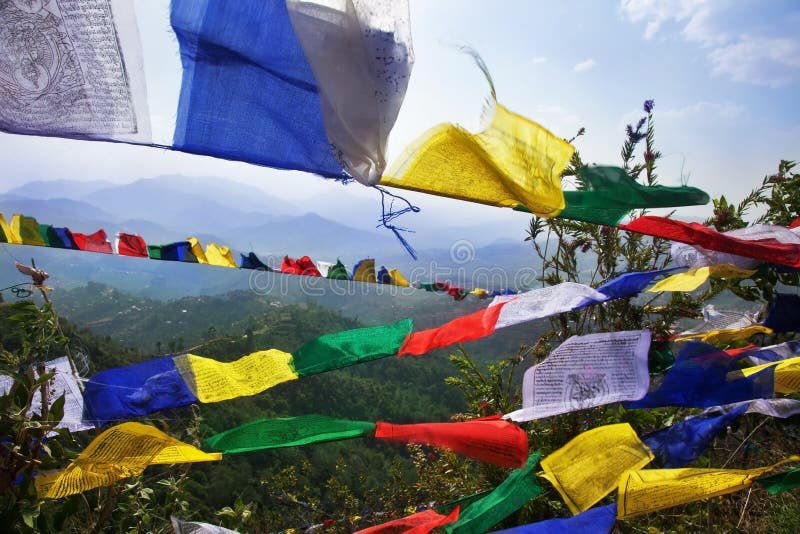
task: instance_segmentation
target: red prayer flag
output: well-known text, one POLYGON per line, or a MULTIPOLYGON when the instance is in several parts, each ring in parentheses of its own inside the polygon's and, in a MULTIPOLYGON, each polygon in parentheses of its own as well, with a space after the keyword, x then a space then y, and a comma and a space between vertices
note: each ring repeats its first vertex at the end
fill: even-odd
POLYGON ((798 227, 799 225, 800 227, 800 217, 795 218, 792 222, 788 227, 789 229, 793 229, 798 227))
POLYGON ((769 262, 796 267, 800 267, 800 245, 785 243, 772 239, 746 240, 726 235, 697 223, 687 223, 657 216, 644 216, 624 225, 619 225, 620 229, 699 246, 711 250, 728 253, 769 262))
POLYGON ((497 415, 464 422, 408 424, 399 425, 383 422, 376 422, 375 438, 404 443, 416 443, 435 446, 447 449, 464 456, 495 465, 511 468, 519 468, 525 465, 528 455, 528 441, 526 433, 516 425, 501 419, 501 415, 497 415))
POLYGON ((321 274, 318 270, 309 256, 304 256, 295 260, 286 256, 285 257, 280 268, 281 272, 291 274, 311 276, 321 277, 321 274))
POLYGON ((457 506, 446 516, 442 515, 430 509, 403 518, 378 525, 362 530, 356 532, 356 534, 396 534, 400 533, 411 534, 427 534, 435 528, 454 522, 458 519, 459 511, 459 507, 457 506))
POLYGON ((79 250, 111 254, 113 253, 111 243, 107 241, 107 235, 103 228, 94 233, 89 235, 78 233, 72 233, 72 236, 75 243, 79 250))
POLYGON ((118 255, 121 255, 146 258, 149 257, 146 244, 143 238, 134 234, 118 233, 116 246, 118 255))
POLYGON ((411 333, 406 339, 398 353, 399 357, 407 354, 414 355, 422 355, 435 348, 476 339, 487 336, 493 333, 501 310, 506 303, 496 305, 485 308, 453 320, 437 328, 411 333))

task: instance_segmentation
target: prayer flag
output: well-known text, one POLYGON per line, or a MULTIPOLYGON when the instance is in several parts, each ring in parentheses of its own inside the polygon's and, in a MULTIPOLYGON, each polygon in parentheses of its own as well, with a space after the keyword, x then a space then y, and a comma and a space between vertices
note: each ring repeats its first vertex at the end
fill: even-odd
POLYGON ((771 305, 768 313, 763 325, 771 329, 776 332, 800 332, 800 295, 793 294, 777 293, 774 300, 771 305))
POLYGON ((217 526, 202 522, 195 522, 183 521, 171 515, 170 520, 175 534, 239 534, 238 532, 219 526, 217 526))
POLYGON ((406 517, 357 531, 356 534, 395 534, 401 532, 408 534, 426 534, 438 527, 450 524, 458 519, 460 509, 457 505, 448 515, 442 515, 433 510, 429 509, 406 517))
POLYGON ((785 398, 773 398, 771 399, 758 399, 750 401, 743 401, 720 406, 709 407, 699 414, 698 416, 719 412, 725 413, 736 409, 740 406, 746 406, 746 413, 757 413, 773 417, 781 418, 785 418, 800 414, 800 400, 785 398))
POLYGON ((102 228, 94 233, 89 235, 73 232, 72 237, 79 250, 103 253, 112 254, 113 250, 110 242, 108 242, 106 233, 102 228))
POLYGON ((735 377, 742 375, 746 377, 757 376, 761 372, 771 368, 774 373, 774 391, 778 393, 788 394, 792 394, 796 392, 800 389, 800 357, 795 357, 777 362, 772 362, 753 367, 732 371, 730 374, 735 377))
POLYGON ((698 288, 711 276, 728 279, 733 279, 746 278, 756 273, 755 270, 740 269, 733 265, 729 264, 716 265, 697 268, 681 273, 673 275, 649 288, 646 292, 680 291, 691 292, 698 288))
POLYGON ((680 333, 677 338, 698 334, 706 334, 713 331, 728 330, 741 330, 754 325, 758 323, 758 312, 753 312, 729 310, 717 310, 713 304, 709 304, 702 309, 704 322, 695 327, 680 333))
POLYGON ((393 269, 389 272, 391 279, 391 283, 398 286, 405 287, 409 287, 409 284, 405 277, 400 273, 398 269, 393 269))
POLYGON ((304 256, 295 260, 286 256, 285 257, 280 267, 280 271, 289 274, 303 275, 320 277, 321 275, 312 261, 308 256, 304 256))
POLYGON ((350 278, 347 272, 346 268, 338 258, 336 264, 329 269, 326 278, 330 279, 343 280, 349 280, 350 278))
POLYGON ((590 509, 577 515, 566 518, 557 518, 492 532, 495 534, 608 534, 612 529, 616 520, 617 504, 613 503, 608 505, 590 509))
POLYGON ((148 254, 151 259, 170 261, 176 261, 198 263, 196 256, 192 252, 192 244, 186 240, 165 245, 148 245, 148 254))
POLYGON ((240 268, 245 269, 263 270, 264 271, 271 272, 272 270, 269 266, 265 264, 258 258, 254 252, 249 252, 247 256, 240 253, 241 262, 240 264, 240 268))
POLYGON ((466 507, 461 513, 457 522, 445 526, 445 530, 450 534, 458 534, 486 532, 492 527, 516 511, 532 499, 544 493, 544 489, 538 485, 534 470, 541 457, 541 453, 536 452, 530 454, 524 467, 513 471, 506 479, 489 494, 466 507))
POLYGON ((357 262, 353 269, 351 280, 360 282, 371 283, 375 283, 377 282, 375 270, 375 263, 374 259, 364 259, 358 262, 357 262))
POLYGON ((117 253, 121 255, 148 258, 148 250, 144 239, 135 234, 117 233, 116 245, 117 253))
POLYGON ((520 204, 536 215, 550 217, 557 215, 565 206, 560 180, 560 174, 571 158, 574 148, 536 123, 509 111, 494 101, 492 122, 485 130, 474 135, 455 125, 445 124, 432 128, 411 144, 395 162, 379 183, 384 185, 497 206, 513 207, 520 204))
POLYGON ((745 489, 750 486, 755 479, 773 470, 784 463, 800 460, 800 456, 793 456, 770 466, 752 469, 712 469, 694 468, 631 470, 626 472, 619 481, 618 506, 618 518, 624 519, 656 511, 745 489))
POLYGON ((225 246, 220 246, 214 243, 210 243, 206 246, 205 255, 209 264, 224 267, 236 268, 236 265, 229 247, 225 246))
POLYGON ((787 472, 756 479, 756 482, 765 487, 772 496, 795 488, 800 486, 800 468, 796 468, 787 472))
POLYGON ((753 325, 738 329, 714 330, 687 335, 681 334, 674 341, 681 341, 696 340, 710 344, 728 344, 732 342, 749 338, 757 334, 768 334, 773 333, 771 329, 761 325, 753 325))
POLYGON ((11 221, 11 230, 12 234, 16 234, 21 239, 21 244, 37 246, 45 246, 45 241, 39 233, 39 225, 35 218, 26 216, 19 214, 14 214, 11 221))
POLYGON ((22 240, 20 236, 16 233, 6 221, 1 212, 0 215, 0 241, 13 244, 21 244, 22 240))
POLYGON ((646 394, 649 386, 648 361, 648 351, 650 344, 650 331, 641 331, 602 333, 570 337, 550 354, 545 361, 525 371, 522 391, 523 395, 522 409, 503 416, 516 421, 528 421, 625 400, 638 400, 646 394))
POLYGON ((601 426, 584 432, 542 460, 543 475, 558 491, 573 514, 584 512, 616 488, 620 476, 626 471, 632 469, 640 469, 649 463, 654 458, 653 454, 641 440, 628 423, 601 426))

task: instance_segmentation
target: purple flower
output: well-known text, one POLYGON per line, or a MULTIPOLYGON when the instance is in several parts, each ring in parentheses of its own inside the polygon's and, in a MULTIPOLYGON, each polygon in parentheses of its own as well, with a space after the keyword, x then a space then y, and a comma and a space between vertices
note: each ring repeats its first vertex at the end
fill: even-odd
POLYGON ((651 113, 654 107, 654 100, 650 99, 651 100, 646 100, 644 103, 644 111, 649 114, 651 113))
POLYGON ((645 151, 644 156, 645 161, 649 163, 655 160, 655 155, 653 152, 649 151, 645 151))

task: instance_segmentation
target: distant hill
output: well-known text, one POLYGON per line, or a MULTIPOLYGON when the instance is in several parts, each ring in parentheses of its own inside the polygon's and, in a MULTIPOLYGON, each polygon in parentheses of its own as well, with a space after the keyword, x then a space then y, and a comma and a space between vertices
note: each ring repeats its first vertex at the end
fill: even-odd
POLYGON ((79 200, 86 195, 96 191, 114 186, 114 183, 106 180, 78 181, 72 180, 59 179, 46 181, 40 180, 32 181, 8 191, 5 193, 9 194, 38 199, 66 199, 79 200))

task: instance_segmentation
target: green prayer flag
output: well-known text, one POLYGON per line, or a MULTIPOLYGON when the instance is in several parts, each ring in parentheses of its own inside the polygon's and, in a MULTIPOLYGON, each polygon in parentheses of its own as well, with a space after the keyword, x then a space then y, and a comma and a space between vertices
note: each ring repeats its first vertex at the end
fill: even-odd
POLYGON ((349 330, 321 336, 307 343, 292 354, 295 370, 300 377, 316 374, 396 354, 411 331, 413 326, 412 319, 404 319, 392 324, 349 330))
POLYGON ((530 500, 542 494, 545 490, 537 484, 534 469, 543 455, 539 452, 530 454, 525 466, 512 472, 509 477, 487 496, 473 503, 461 512, 457 521, 444 527, 449 534, 456 533, 464 533, 487 532, 492 527, 519 509, 530 500))
POLYGON ((279 448, 355 438, 374 434, 376 424, 368 422, 341 420, 319 415, 309 415, 296 417, 257 420, 210 437, 205 442, 206 446, 227 454, 279 448))
POLYGON ((39 224, 35 218, 27 216, 20 215, 19 220, 19 234, 22 240, 22 243, 26 245, 46 246, 46 242, 39 233, 39 224))
POLYGON ((329 279, 344 280, 349 280, 350 278, 347 272, 346 268, 338 258, 336 264, 329 269, 326 277, 329 279))
POLYGON ((764 486, 771 495, 775 495, 795 488, 800 486, 800 468, 796 468, 786 472, 757 479, 756 482, 764 486))
POLYGON ((158 245, 149 245, 147 246, 149 258, 152 259, 161 260, 161 255, 162 247, 158 245))

